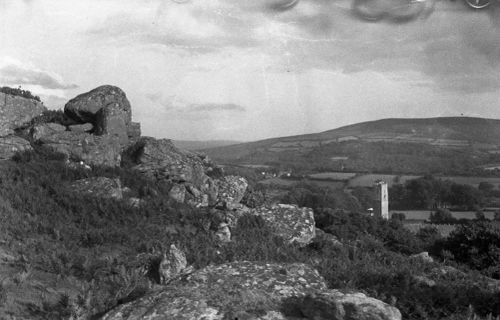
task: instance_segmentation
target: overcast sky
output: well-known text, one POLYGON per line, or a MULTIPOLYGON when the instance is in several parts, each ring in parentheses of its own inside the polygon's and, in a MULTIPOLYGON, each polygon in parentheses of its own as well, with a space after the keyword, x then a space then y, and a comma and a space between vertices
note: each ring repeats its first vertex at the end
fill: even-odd
POLYGON ((500 118, 500 18, 497 7, 484 10, 468 10, 460 0, 448 1, 413 0, 410 8, 401 0, 375 0, 353 12, 352 0, 25 0, 0 0, 0 85, 22 86, 39 95, 49 108, 58 109, 74 96, 103 84, 117 85, 125 91, 132 105, 134 121, 141 122, 144 135, 187 140, 223 139, 249 140, 322 131, 357 122, 392 117, 474 116, 500 118))

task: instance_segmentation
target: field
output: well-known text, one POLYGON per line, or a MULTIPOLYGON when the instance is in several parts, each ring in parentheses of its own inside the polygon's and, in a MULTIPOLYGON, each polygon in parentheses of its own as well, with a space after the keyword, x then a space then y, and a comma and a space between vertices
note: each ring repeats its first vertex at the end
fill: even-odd
POLYGON ((308 175, 309 178, 316 180, 331 180, 346 181, 351 179, 355 177, 357 173, 345 172, 323 172, 321 173, 317 173, 308 175))
MULTIPOLYGON (((351 187, 372 187, 376 181, 381 180, 385 181, 389 186, 398 183, 404 183, 409 180, 415 179, 421 177, 416 175, 405 175, 383 174, 364 174, 355 177, 349 181, 348 186, 351 187)), ((499 181, 500 183, 500 178, 499 181)))
POLYGON ((283 187, 289 187, 297 183, 301 182, 312 183, 322 187, 328 187, 334 189, 343 188, 345 185, 345 183, 340 181, 323 180, 309 179, 285 179, 274 177, 276 178, 271 178, 259 181, 259 183, 266 185, 275 185, 283 187))

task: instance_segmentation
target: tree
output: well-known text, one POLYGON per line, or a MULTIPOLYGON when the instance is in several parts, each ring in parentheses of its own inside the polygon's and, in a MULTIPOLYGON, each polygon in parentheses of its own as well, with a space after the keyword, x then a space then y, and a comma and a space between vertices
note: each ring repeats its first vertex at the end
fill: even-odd
POLYGON ((479 211, 476 211, 475 215, 475 219, 478 220, 486 220, 486 218, 484 212, 481 210, 477 210, 479 211))
POLYGON ((500 211, 498 210, 494 212, 494 220, 499 221, 500 221, 500 211))
POLYGON ((433 223, 441 224, 444 223, 452 223, 456 222, 456 220, 452 215, 452 214, 449 210, 445 209, 437 209, 436 211, 431 213, 429 220, 433 223))
POLYGON ((394 213, 391 215, 391 219, 394 220, 401 221, 401 222, 405 220, 406 218, 405 214, 403 213, 394 213))
POLYGON ((483 181, 484 182, 480 182, 478 186, 478 189, 486 193, 486 194, 493 190, 495 186, 489 182, 483 181))

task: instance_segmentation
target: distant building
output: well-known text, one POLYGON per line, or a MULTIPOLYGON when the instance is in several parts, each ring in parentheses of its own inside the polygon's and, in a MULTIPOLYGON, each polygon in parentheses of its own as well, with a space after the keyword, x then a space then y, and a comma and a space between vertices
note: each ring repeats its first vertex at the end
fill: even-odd
POLYGON ((374 186, 375 188, 374 210, 374 215, 380 217, 384 219, 389 219, 389 207, 388 186, 385 181, 377 181, 374 186))

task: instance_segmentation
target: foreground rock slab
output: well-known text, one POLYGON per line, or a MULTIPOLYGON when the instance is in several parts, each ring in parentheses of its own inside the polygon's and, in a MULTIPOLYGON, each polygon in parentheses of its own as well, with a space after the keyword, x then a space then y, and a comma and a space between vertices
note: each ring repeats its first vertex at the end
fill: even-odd
POLYGON ((123 198, 123 195, 120 180, 118 179, 113 179, 105 177, 94 177, 92 178, 81 179, 72 183, 70 187, 76 192, 89 195, 105 198, 111 198, 119 200, 123 198))
POLYGON ((334 290, 328 290, 324 280, 317 271, 302 263, 285 264, 241 261, 214 266, 209 266, 193 273, 184 279, 174 282, 157 292, 148 295, 138 300, 119 306, 104 316, 103 320, 115 320, 204 319, 297 319, 323 319, 354 320, 358 319, 381 320, 400 320, 401 316, 398 310, 380 301, 361 294, 343 294, 334 290), (324 318, 314 318, 322 315, 336 317, 324 318), (331 307, 336 308, 331 312, 331 307))

